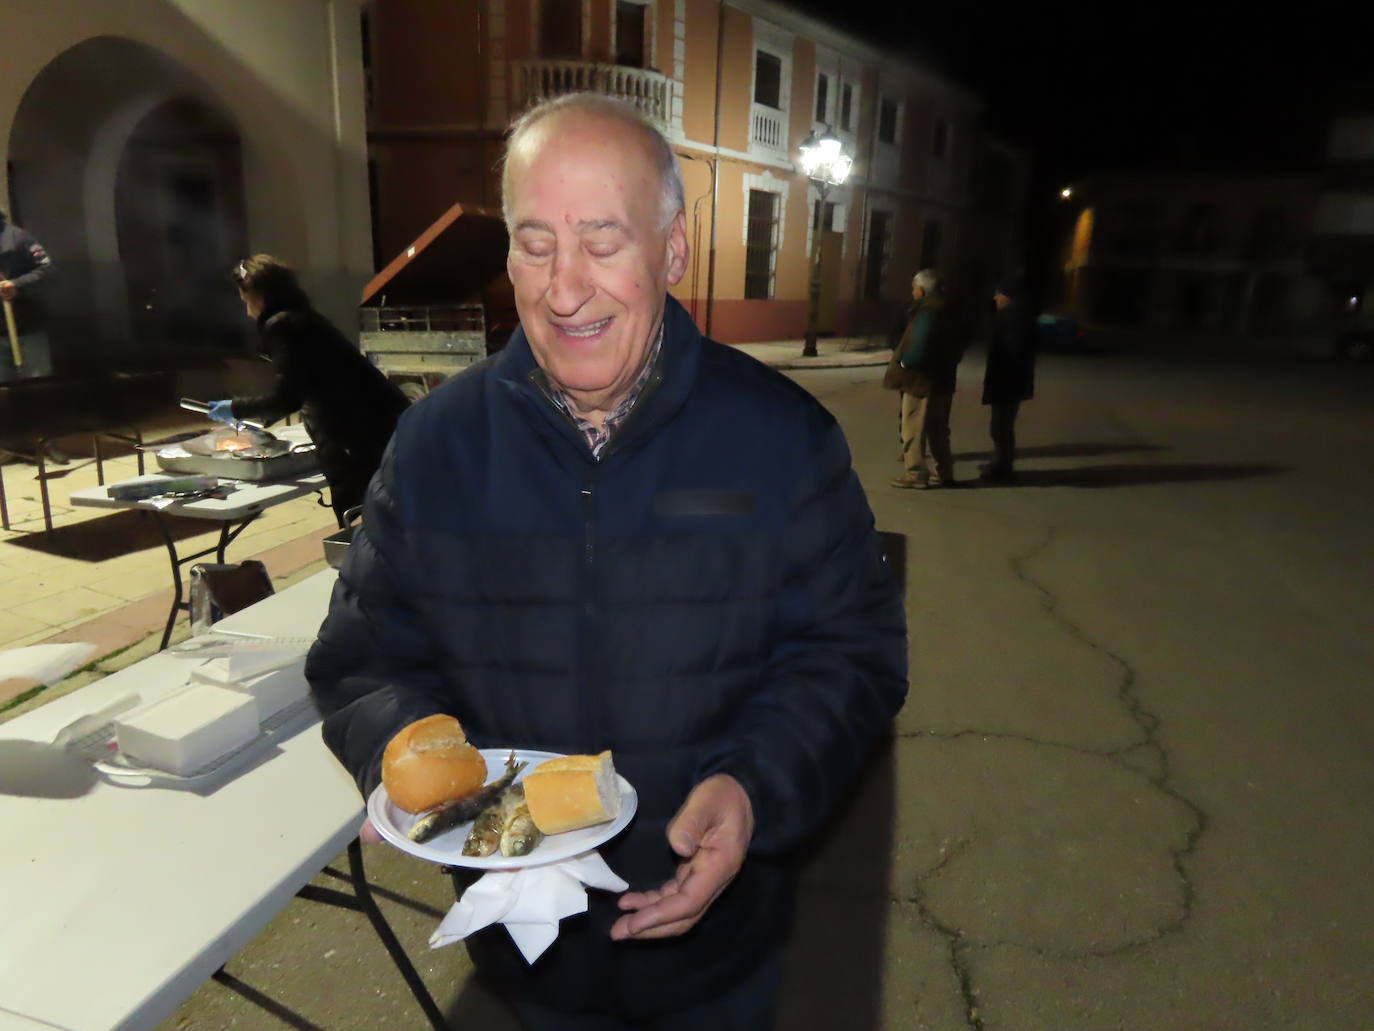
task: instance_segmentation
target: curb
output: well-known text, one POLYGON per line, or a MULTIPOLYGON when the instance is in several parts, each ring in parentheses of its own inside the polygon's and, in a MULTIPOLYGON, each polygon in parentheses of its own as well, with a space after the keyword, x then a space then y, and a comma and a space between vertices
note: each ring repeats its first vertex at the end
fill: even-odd
POLYGON ((885 366, 889 360, 888 356, 884 355, 861 361, 819 358, 815 359, 799 358, 764 362, 773 368, 781 370, 824 369, 841 368, 865 368, 885 366))

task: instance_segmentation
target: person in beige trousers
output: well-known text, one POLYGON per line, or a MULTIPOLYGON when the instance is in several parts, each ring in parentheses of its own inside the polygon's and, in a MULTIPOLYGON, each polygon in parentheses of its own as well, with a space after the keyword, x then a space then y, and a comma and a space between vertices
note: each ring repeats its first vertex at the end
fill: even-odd
POLYGON ((955 388, 955 374, 961 351, 951 332, 940 278, 933 268, 917 272, 912 283, 913 304, 883 385, 900 391, 900 435, 904 473, 892 481, 892 487, 911 489, 929 489, 954 485, 949 419, 955 388))

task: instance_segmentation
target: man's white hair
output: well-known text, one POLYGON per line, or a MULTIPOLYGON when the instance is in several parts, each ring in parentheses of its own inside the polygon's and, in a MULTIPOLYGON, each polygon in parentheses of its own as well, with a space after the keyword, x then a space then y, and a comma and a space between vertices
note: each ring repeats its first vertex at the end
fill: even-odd
POLYGON ((677 160, 668 142, 654 125, 630 104, 607 95, 589 92, 568 93, 539 103, 522 114, 511 125, 502 165, 501 189, 503 209, 508 231, 513 230, 510 200, 510 157, 523 147, 532 131, 549 117, 567 112, 581 112, 617 121, 641 133, 648 147, 661 184, 660 213, 660 228, 666 227, 685 207, 684 190, 677 160))
POLYGON ((938 293, 942 284, 938 273, 933 269, 925 269, 917 272, 913 278, 913 285, 927 294, 938 293))

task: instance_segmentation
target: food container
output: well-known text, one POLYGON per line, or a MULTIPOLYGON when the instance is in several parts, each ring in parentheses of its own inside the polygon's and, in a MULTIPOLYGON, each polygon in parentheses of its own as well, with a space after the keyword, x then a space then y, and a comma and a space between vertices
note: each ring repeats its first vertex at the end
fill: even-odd
POLYGON ((214 430, 186 440, 168 443, 155 451, 156 462, 166 472, 203 475, 246 481, 264 481, 296 478, 313 474, 319 470, 314 445, 309 443, 293 444, 264 431, 225 429, 214 430))
POLYGON ((362 506, 357 506, 347 510, 344 514, 345 528, 323 538, 324 553, 327 564, 336 569, 341 567, 351 548, 352 539, 357 528, 354 523, 361 516, 362 506))
POLYGON ((150 767, 183 776, 199 770, 253 740, 260 733, 256 702, 248 694, 206 684, 190 684, 135 712, 113 721, 120 750, 150 767))

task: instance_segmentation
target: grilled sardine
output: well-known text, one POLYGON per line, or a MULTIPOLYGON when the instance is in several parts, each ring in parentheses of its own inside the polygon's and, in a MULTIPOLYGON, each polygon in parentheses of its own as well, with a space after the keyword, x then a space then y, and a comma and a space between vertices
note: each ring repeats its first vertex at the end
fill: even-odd
POLYGON ((473 819, 498 800, 517 775, 528 764, 516 762, 513 750, 506 763, 505 773, 497 780, 489 784, 473 795, 433 809, 420 818, 409 830, 408 836, 413 842, 424 843, 452 828, 473 819))

